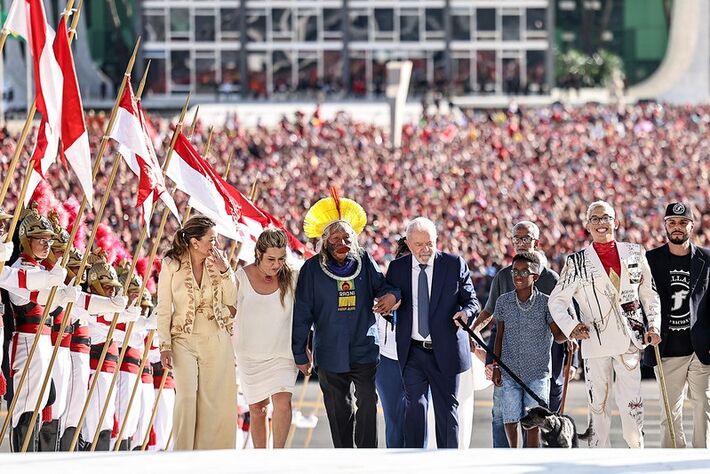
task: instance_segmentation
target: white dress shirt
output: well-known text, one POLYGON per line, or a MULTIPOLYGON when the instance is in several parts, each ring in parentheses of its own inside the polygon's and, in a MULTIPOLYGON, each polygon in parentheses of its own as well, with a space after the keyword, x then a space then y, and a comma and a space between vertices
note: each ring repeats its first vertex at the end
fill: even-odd
MULTIPOLYGON (((419 333, 419 327, 418 323, 419 319, 418 308, 418 287, 419 275, 422 270, 420 267, 420 262, 412 254, 412 279, 411 283, 412 287, 412 331, 411 335, 412 339, 431 342, 431 334, 424 339, 419 333)), ((431 294, 435 253, 432 253, 425 270, 427 278, 429 296, 431 299, 431 294)))

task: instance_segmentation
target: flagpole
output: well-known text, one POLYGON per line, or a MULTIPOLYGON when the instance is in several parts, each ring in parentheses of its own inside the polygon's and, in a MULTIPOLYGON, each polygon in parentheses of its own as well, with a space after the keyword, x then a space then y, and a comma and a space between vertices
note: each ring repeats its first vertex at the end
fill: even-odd
MULTIPOLYGON (((94 224, 86 245, 86 250, 82 258, 77 275, 83 274, 93 247, 100 222, 102 218, 110 197, 110 191, 117 175, 118 168, 114 166, 110 176, 99 208, 95 215, 94 224)), ((52 373, 52 369, 56 360, 62 337, 69 323, 74 304, 70 302, 66 306, 47 371, 45 375, 40 393, 44 393, 50 382, 52 373)), ((120 89, 120 93, 117 97, 103 139, 109 136, 115 122, 115 118, 126 83, 130 78, 140 43, 139 37, 124 75, 120 89)), ((60 265, 66 267, 73 244, 79 229, 79 224, 88 204, 85 194, 82 199, 68 243, 63 255, 60 265)), ((100 166, 106 146, 100 148, 92 169, 92 179, 96 179, 100 166)), ((58 288, 53 287, 44 308, 43 321, 47 317, 58 288)), ((41 409, 41 397, 36 403, 31 419, 30 426, 34 423, 41 409)), ((31 439, 31 432, 27 431, 21 451, 25 452, 31 439)), ((80 432, 81 422, 77 427, 77 432, 80 432)), ((114 165, 120 160, 115 156, 114 165)), ((73 24, 79 20, 75 16, 73 24)), ((102 145, 107 142, 102 139, 102 145)))
MULTIPOLYGON (((123 293, 125 297, 128 293, 128 287, 144 242, 151 219, 157 204, 156 200, 151 209, 150 215, 146 217, 139 243, 135 248, 127 278, 124 284, 123 293)), ((106 415, 111 397, 120 371, 116 370, 113 375, 93 439, 90 450, 94 451, 97 445, 102 423, 106 415)), ((175 129, 163 168, 163 174, 169 163, 178 135, 181 131, 191 96, 189 93, 180 115, 179 121, 175 129)), ((98 367, 102 366, 117 324, 119 314, 115 313, 109 329, 101 356, 98 363, 98 367)), ((125 329, 124 343, 115 366, 119 369, 125 357, 128 347, 127 342, 130 338, 135 322, 129 322, 125 329)), ((97 383, 92 383, 84 408, 87 412, 91 396, 97 383)), ((148 279, 145 274, 138 295, 142 294, 147 284, 148 279)), ((147 272, 152 268, 155 253, 152 253, 148 261, 147 272)), ((167 219, 169 210, 166 206, 162 226, 167 219)), ((155 237, 159 241, 161 234, 155 237)), ((78 440, 78 431, 75 436, 78 440)), ((81 418, 79 425, 83 422, 81 418)))
POLYGON ((141 451, 145 451, 147 446, 150 439, 150 432, 154 424, 157 413, 158 408, 160 399, 165 386, 168 375, 170 371, 165 367, 163 367, 163 373, 159 387, 157 392, 148 426, 145 435, 143 442, 141 446, 141 451))
POLYGON ((200 106, 198 105, 197 104, 196 108, 191 125, 189 132, 188 138, 190 138, 191 139, 195 132, 200 106))

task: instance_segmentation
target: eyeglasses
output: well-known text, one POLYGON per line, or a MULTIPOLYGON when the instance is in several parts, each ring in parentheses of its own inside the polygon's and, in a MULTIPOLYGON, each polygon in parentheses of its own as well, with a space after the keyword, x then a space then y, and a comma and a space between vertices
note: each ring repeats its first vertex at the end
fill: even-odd
POLYGON ((516 269, 513 269, 512 272, 513 277, 519 276, 524 278, 528 277, 534 273, 528 269, 520 271, 516 269))
POLYGON ((614 222, 614 217, 608 215, 604 215, 600 217, 598 216, 593 216, 589 219, 589 223, 593 225, 604 224, 610 224, 614 222))
POLYGON ((30 238, 36 241, 42 245, 50 245, 50 246, 54 243, 54 239, 40 238, 30 238))
POLYGON ((528 235, 529 236, 518 237, 516 236, 512 237, 512 241, 514 244, 518 244, 522 243, 525 244, 529 244, 536 240, 538 240, 533 237, 528 235))

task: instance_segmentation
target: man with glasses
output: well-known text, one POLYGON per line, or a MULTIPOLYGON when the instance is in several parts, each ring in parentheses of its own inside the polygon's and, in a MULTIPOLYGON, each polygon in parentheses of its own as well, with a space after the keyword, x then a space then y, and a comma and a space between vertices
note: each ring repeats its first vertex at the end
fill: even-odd
MULTIPOLYGON (((489 323, 494 312, 497 300, 503 294, 515 290, 512 273, 512 265, 508 265, 496 274, 491 285, 488 299, 485 307, 474 323, 473 330, 479 330, 489 323)), ((563 381, 563 369, 568 353, 566 344, 561 344, 554 342, 551 349, 552 363, 549 397, 549 405, 552 411, 558 411, 561 401, 563 381)), ((512 229, 512 241, 516 254, 535 252, 539 241, 540 230, 536 224, 530 221, 519 221, 512 229)), ((502 403, 500 387, 494 386, 492 417, 492 435, 494 448, 505 448, 509 447, 504 428, 503 418, 501 409, 502 403)), ((538 279, 535 282, 535 288, 543 294, 548 295, 552 292, 559 278, 558 274, 542 264, 538 279)), ((497 332, 497 326, 493 326, 489 340, 489 347, 492 351, 497 332)), ((494 367, 493 358, 488 354, 486 361, 487 371, 491 373, 494 367)), ((578 359, 576 355, 576 346, 573 350, 572 370, 576 371, 578 359)))
MULTIPOLYGON (((690 242, 690 237, 695 225, 691 210, 685 203, 675 202, 667 206, 664 219, 667 243, 647 253, 648 262, 661 300, 661 335, 663 342, 659 345, 674 429, 677 447, 687 447, 682 424, 682 412, 686 389, 689 399, 694 403, 692 447, 697 448, 707 448, 710 434, 710 302, 708 284, 710 280, 710 249, 699 247, 690 242)), ((661 447, 673 447, 666 417, 661 417, 661 447)), ((647 349, 644 355, 644 363, 649 366, 656 367, 655 351, 647 349)))
POLYGON ((660 319, 660 302, 644 250, 640 245, 615 241, 615 232, 619 224, 612 206, 604 201, 596 201, 589 205, 586 215, 586 228, 594 242, 585 249, 568 256, 558 282, 549 298, 549 307, 552 317, 567 337, 582 340, 582 353, 589 404, 594 430, 590 443, 591 447, 610 448, 611 407, 609 402, 612 388, 620 415, 624 440, 630 448, 643 448, 643 405, 640 368, 641 352, 645 344, 657 345, 660 341, 658 326, 660 319), (578 302, 581 322, 573 318, 567 311, 574 298, 578 302), (644 314, 648 322, 648 330, 644 323, 644 314))

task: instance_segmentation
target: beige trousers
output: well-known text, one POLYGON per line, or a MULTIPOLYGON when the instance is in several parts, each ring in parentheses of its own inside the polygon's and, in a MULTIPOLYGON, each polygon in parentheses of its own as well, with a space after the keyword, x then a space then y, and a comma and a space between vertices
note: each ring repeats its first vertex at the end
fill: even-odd
MULTIPOLYGON (((710 366, 701 363, 695 353, 690 356, 662 358, 663 369, 674 428, 677 448, 686 448, 687 444, 682 424, 683 405, 686 395, 693 405, 693 430, 692 447, 697 448, 707 448, 710 437, 710 366)), ((664 407, 662 404, 661 425, 661 446, 665 448, 672 447, 671 439, 664 407)), ((657 379, 659 378, 658 369, 656 366, 655 371, 657 379)))
POLYGON ((234 355, 230 335, 224 330, 220 329, 214 319, 208 320, 206 314, 197 313, 192 334, 173 336, 172 343, 173 371, 176 395, 174 409, 174 450, 234 449, 236 441, 237 398, 234 355))

